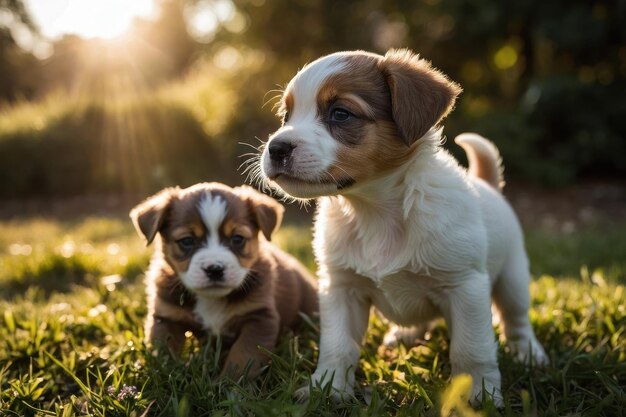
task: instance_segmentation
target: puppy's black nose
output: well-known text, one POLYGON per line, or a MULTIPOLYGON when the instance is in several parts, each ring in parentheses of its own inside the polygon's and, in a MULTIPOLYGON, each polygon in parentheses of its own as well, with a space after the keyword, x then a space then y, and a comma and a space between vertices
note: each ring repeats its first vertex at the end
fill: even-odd
POLYGON ((274 162, 285 164, 291 155, 292 152, 295 147, 292 143, 285 141, 275 140, 270 143, 268 148, 270 159, 274 162))
POLYGON ((215 263, 217 264, 212 264, 207 267, 203 268, 203 270, 208 278, 212 281, 219 281, 223 279, 224 275, 224 266, 220 263, 215 263))

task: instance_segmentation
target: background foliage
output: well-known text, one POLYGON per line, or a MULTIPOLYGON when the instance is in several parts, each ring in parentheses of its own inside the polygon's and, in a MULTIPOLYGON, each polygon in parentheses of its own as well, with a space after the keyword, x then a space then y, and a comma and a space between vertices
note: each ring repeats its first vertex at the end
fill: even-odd
MULTIPOLYGON (((235 184, 242 181, 235 171, 248 149, 239 142, 257 145, 278 125, 271 113, 271 90, 285 84, 299 67, 325 53, 356 48, 383 53, 390 47, 411 47, 463 85, 465 91, 445 125, 448 138, 464 131, 476 131, 494 140, 503 152, 508 177, 561 186, 583 178, 623 176, 626 172, 626 99, 626 5, 619 1, 514 0, 509 2, 456 0, 400 1, 226 0, 162 1, 160 17, 153 21, 137 21, 123 43, 81 39, 71 35, 54 42, 52 55, 41 61, 16 46, 8 27, 0 30, 0 100, 4 100, 0 113, 0 198, 48 195, 69 195, 117 190, 145 193, 173 183, 187 184, 209 178, 235 184), (199 6, 210 9, 220 18, 215 30, 198 38, 189 28, 188 15, 199 6)), ((4 0, 0 8, 28 26, 33 27, 21 2, 4 0)))

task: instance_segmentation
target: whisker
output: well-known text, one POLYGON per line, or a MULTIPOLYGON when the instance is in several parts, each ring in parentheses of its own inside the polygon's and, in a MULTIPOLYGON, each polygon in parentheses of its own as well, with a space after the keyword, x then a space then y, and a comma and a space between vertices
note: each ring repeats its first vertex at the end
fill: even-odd
POLYGON ((238 142, 239 145, 242 145, 247 146, 257 151, 260 151, 260 146, 255 146, 249 143, 243 142, 238 142))
POLYGON ((247 165, 242 173, 243 174, 248 172, 249 171, 253 170, 257 166, 256 162, 259 162, 255 160, 249 160, 247 161, 246 161, 240 165, 240 169, 243 165, 247 165))
POLYGON ((281 86, 277 84, 276 86, 279 88, 268 90, 264 95, 264 99, 267 95, 268 94, 272 93, 276 93, 283 94, 284 92, 284 87, 281 86))
POLYGON ((268 104, 275 100, 279 100, 273 105, 272 109, 275 109, 276 105, 280 105, 281 103, 282 92, 273 96, 263 103, 262 108, 263 108, 268 104))
POLYGON ((249 153, 248 154, 240 155, 240 157, 248 156, 244 162, 252 162, 260 160, 261 156, 259 154, 255 154, 249 153))
MULTIPOLYGON (((329 172, 326 172, 325 175, 331 178, 334 183, 337 183, 337 181, 335 177, 329 172)), ((320 178, 318 181, 320 184, 323 183, 323 178, 320 178)))
POLYGON ((257 165, 251 165, 252 169, 248 170, 248 173, 246 177, 246 181, 260 188, 264 191, 266 190, 265 180, 262 174, 260 165, 256 164, 257 165))
POLYGON ((241 173, 242 175, 247 173, 250 169, 251 170, 255 161, 247 160, 243 162, 237 167, 237 171, 241 170, 244 165, 247 165, 243 171, 241 173))
POLYGON ((266 107, 264 106, 276 98, 282 97, 284 90, 281 88, 277 89, 272 89, 266 92, 263 97, 264 103, 262 107, 266 107), (273 96, 266 100, 267 95, 271 93, 278 93, 273 96))
POLYGON ((242 175, 246 175, 246 179, 245 181, 249 183, 254 184, 257 182, 257 178, 259 177, 257 168, 246 172, 243 172, 242 175))
POLYGON ((351 178, 351 175, 343 168, 335 163, 334 163, 330 166, 336 168, 342 171, 350 178, 351 178))
POLYGON ((250 153, 245 153, 237 156, 240 158, 246 156, 258 156, 256 157, 260 156, 259 154, 255 152, 256 153, 248 152, 250 153))

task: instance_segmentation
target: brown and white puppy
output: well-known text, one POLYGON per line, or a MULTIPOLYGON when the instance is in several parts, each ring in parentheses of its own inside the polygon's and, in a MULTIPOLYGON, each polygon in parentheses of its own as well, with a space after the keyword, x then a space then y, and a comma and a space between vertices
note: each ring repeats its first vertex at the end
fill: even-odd
POLYGON ((314 280, 301 264, 268 241, 281 223, 284 208, 274 200, 246 186, 233 188, 217 183, 201 183, 185 189, 167 188, 135 207, 130 214, 138 233, 145 237, 147 243, 156 242, 156 248, 146 277, 148 312, 145 328, 147 343, 165 342, 173 352, 179 352, 184 342, 186 331, 201 332, 205 331, 235 337, 222 371, 239 375, 251 360, 250 376, 256 374, 267 359, 257 346, 270 350, 274 348, 281 328, 294 326, 299 312, 311 315, 319 308, 314 280))
POLYGON ((480 402, 483 388, 501 405, 500 379, 491 314, 492 295, 502 317, 508 343, 522 361, 534 356, 535 364, 547 363, 547 355, 535 337, 529 321, 529 270, 521 231, 517 218, 501 193, 502 173, 498 151, 489 141, 474 134, 459 135, 457 142, 467 151, 471 169, 465 170, 441 145, 439 123, 452 108, 461 88, 409 50, 391 50, 384 56, 361 51, 333 53, 307 65, 288 83, 281 102, 282 126, 271 136, 260 159, 260 170, 268 184, 294 198, 319 198, 315 226, 314 249, 319 266, 321 335, 318 367, 312 377, 313 384, 331 380, 335 395, 350 394, 371 305, 396 324, 411 329, 413 334, 437 317, 445 317, 450 335, 450 358, 453 374, 469 373, 474 379, 472 402, 480 402))

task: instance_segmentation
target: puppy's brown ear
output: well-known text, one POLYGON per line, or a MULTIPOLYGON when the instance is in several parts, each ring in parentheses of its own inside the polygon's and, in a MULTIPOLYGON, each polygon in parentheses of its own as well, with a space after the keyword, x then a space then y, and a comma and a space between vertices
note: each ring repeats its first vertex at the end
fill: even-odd
POLYGON ((413 144, 450 112, 458 95, 462 91, 459 85, 451 81, 443 74, 432 67, 430 63, 407 49, 399 49, 395 50, 389 50, 379 64, 389 86, 391 95, 392 115, 401 136, 407 146, 413 144))
POLYGON ((162 225, 168 208, 173 198, 177 195, 179 188, 166 188, 135 207, 130 211, 130 216, 137 232, 145 238, 148 246, 153 241, 157 233, 160 229, 162 225))
POLYGON ((282 221, 284 212, 284 207, 274 199, 261 193, 251 187, 243 185, 234 189, 241 197, 248 200, 251 208, 253 217, 259 228, 267 240, 271 242, 271 236, 279 227, 282 221))

